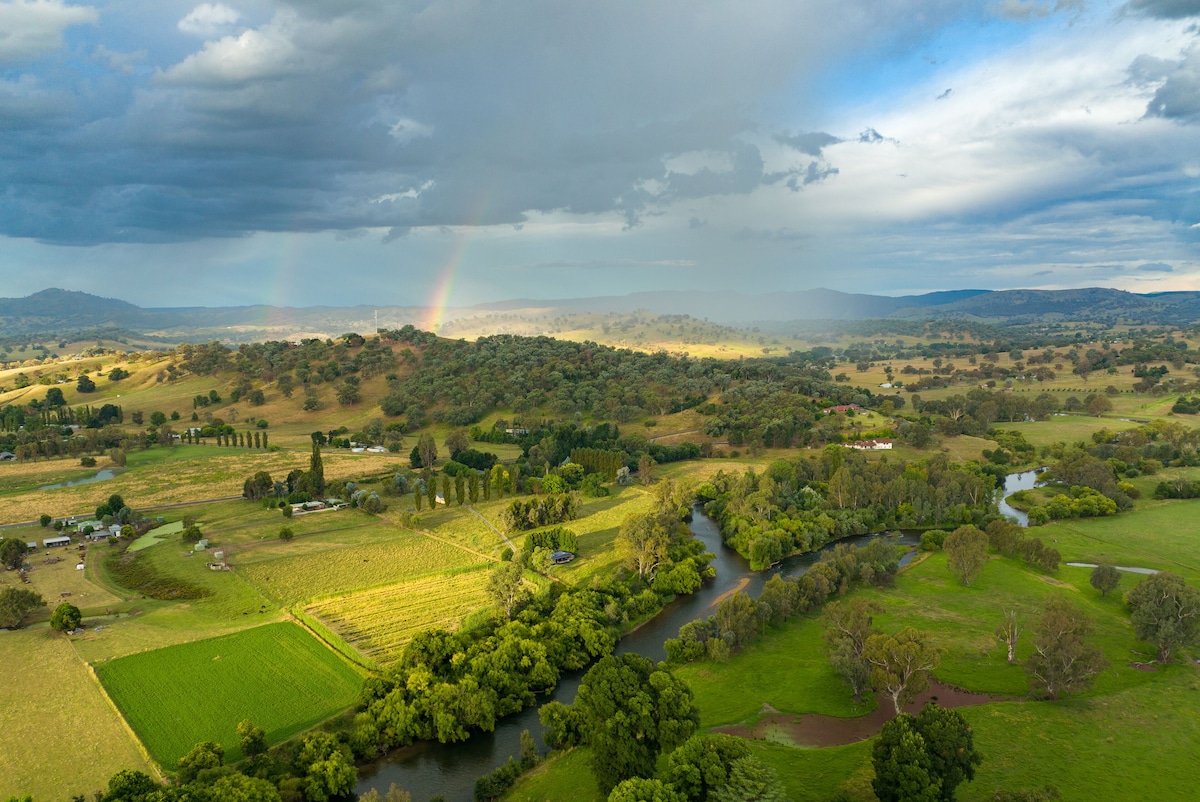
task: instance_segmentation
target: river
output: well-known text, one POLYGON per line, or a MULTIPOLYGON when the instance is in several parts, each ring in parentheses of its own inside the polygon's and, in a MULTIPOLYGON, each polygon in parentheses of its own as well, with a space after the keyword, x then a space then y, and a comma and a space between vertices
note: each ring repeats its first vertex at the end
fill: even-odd
POLYGON ((38 490, 47 490, 78 486, 108 480, 113 478, 118 474, 113 469, 107 468, 103 468, 93 475, 82 477, 44 486, 39 487, 38 490))
POLYGON ((1013 518, 1023 527, 1028 527, 1028 517, 1026 513, 1008 504, 1007 498, 1015 492, 1032 489, 1036 486, 1041 468, 1007 475, 1004 482, 1002 497, 999 502, 999 510, 1003 515, 1013 518))
MULTIPOLYGON (((384 794, 392 783, 410 792, 415 800, 425 800, 440 793, 450 802, 471 801, 475 780, 520 753, 520 732, 527 729, 536 736, 540 750, 547 751, 540 737, 542 729, 535 706, 499 721, 493 733, 475 733, 465 742, 454 744, 422 742, 392 751, 375 762, 360 766, 357 793, 361 794, 374 787, 384 794)), ((616 653, 634 652, 658 661, 665 659, 664 641, 677 635, 680 626, 692 620, 707 617, 726 594, 740 589, 757 598, 767 580, 776 573, 788 577, 801 575, 819 558, 819 552, 790 557, 768 571, 755 573, 738 553, 723 544, 716 523, 697 508, 690 528, 716 557, 711 564, 718 574, 692 595, 675 599, 655 617, 627 635, 619 642, 616 653)), ((567 704, 574 700, 583 672, 564 673, 554 693, 539 700, 539 705, 554 699, 567 704)), ((907 532, 902 534, 860 536, 843 539, 837 543, 862 544, 879 537, 889 537, 899 544, 916 545, 920 533, 907 532)))

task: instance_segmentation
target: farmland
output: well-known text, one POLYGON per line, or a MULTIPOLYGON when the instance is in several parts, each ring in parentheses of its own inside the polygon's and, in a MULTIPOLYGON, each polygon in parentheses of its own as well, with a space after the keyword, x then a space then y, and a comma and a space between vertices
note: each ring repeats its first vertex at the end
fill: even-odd
POLYGON ((361 678, 342 659, 292 623, 278 623, 219 637, 147 652, 100 664, 96 669, 102 683, 154 758, 166 766, 172 766, 199 741, 212 740, 223 745, 230 760, 241 756, 235 725, 247 718, 266 731, 269 743, 281 741, 318 723, 349 706, 357 696, 361 678))
POLYGON ((384 542, 333 545, 319 550, 250 563, 239 569, 239 574, 278 604, 285 606, 353 588, 364 588, 437 573, 482 562, 478 556, 417 533, 392 531, 384 542))
POLYGON ((38 800, 61 800, 72 794, 86 794, 103 787, 111 774, 127 767, 152 772, 133 737, 90 674, 88 666, 76 656, 68 639, 45 628, 0 633, 0 663, 4 668, 4 681, 0 683, 0 742, 3 748, 0 775, 0 798, 29 794, 38 800))
POLYGON ((455 630, 464 616, 488 604, 486 592, 487 571, 477 569, 456 573, 436 575, 324 599, 307 606, 304 611, 315 616, 366 656, 382 665, 394 662, 401 656, 403 648, 416 633, 425 629, 455 630))

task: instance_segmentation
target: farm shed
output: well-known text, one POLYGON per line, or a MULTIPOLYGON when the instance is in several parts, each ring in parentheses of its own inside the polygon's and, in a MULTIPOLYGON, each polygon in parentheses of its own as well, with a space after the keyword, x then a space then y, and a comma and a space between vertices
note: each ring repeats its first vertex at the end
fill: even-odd
POLYGON ((68 536, 60 536, 43 539, 43 546, 47 548, 58 546, 67 546, 71 544, 71 538, 68 536))
POLYGON ((574 553, 563 551, 556 551, 551 554, 551 561, 555 564, 563 564, 572 561, 575 557, 574 553))

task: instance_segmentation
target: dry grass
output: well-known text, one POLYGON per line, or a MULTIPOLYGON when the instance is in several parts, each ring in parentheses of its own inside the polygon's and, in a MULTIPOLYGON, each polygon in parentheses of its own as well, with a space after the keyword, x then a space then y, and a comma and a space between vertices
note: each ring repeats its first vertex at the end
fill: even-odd
POLYGON ((365 655, 381 664, 391 663, 400 658, 404 648, 417 632, 428 629, 456 630, 464 616, 488 604, 486 589, 489 573, 485 570, 473 570, 457 574, 432 576, 335 597, 319 601, 305 608, 306 612, 319 618, 335 632, 365 655))
POLYGON ((105 786, 110 775, 124 768, 153 772, 133 738, 65 636, 44 628, 0 633, 0 664, 4 670, 4 682, 0 683, 0 753, 3 757, 0 773, 0 797, 32 795, 37 800, 63 800, 74 794, 88 794, 105 786))

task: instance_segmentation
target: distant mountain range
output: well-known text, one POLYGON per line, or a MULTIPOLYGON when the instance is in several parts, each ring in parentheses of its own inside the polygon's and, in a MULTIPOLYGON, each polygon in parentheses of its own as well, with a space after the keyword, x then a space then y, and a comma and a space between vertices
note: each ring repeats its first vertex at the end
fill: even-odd
MULTIPOLYGON (((1200 322, 1200 292, 1136 294, 1114 289, 1088 288, 1073 290, 964 290, 895 297, 843 293, 827 289, 761 294, 697 291, 644 292, 621 296, 547 300, 518 299, 443 310, 438 318, 444 321, 501 313, 535 316, 581 313, 622 313, 685 314, 729 325, 807 320, 926 319, 961 319, 1003 325, 1071 320, 1140 325, 1187 325, 1200 322)), ((172 341, 217 339, 234 342, 373 331, 376 326, 394 328, 427 320, 429 310, 419 307, 273 307, 269 306, 144 308, 119 300, 59 289, 47 289, 23 298, 0 299, 0 332, 8 339, 36 334, 62 336, 77 332, 117 329, 172 341)))

